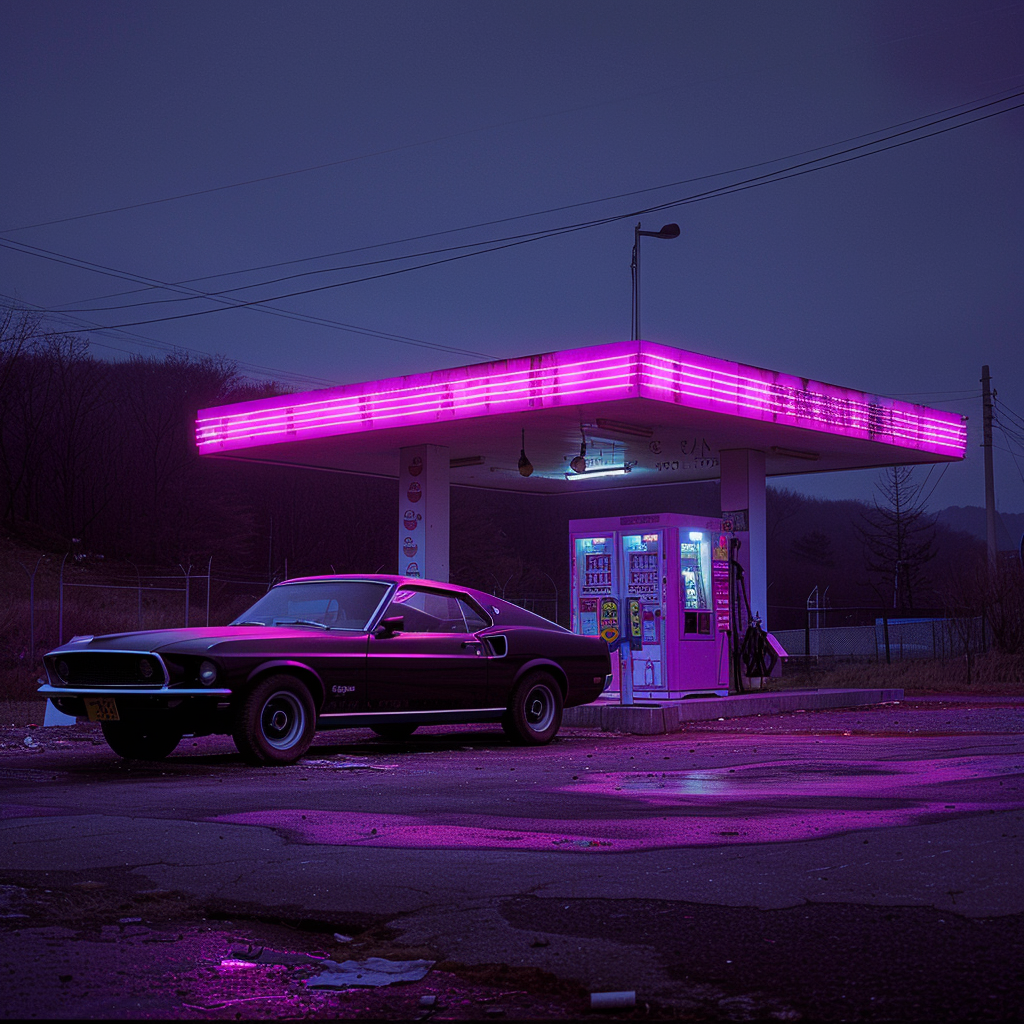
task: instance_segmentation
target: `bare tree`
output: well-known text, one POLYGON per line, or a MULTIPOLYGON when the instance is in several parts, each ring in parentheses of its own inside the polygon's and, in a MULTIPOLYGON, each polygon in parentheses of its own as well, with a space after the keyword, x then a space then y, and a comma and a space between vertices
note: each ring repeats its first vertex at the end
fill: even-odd
POLYGON ((876 485, 877 494, 872 505, 863 512, 856 530, 863 543, 865 565, 871 577, 874 588, 884 602, 898 609, 910 609, 929 586, 925 567, 935 556, 935 517, 926 513, 920 485, 913 483, 913 468, 896 466, 886 469, 876 485))
POLYGON ((47 360, 34 340, 40 321, 35 315, 16 312, 7 318, 7 334, 4 340, 1 375, 4 384, 0 391, 0 486, 2 490, 0 517, 7 523, 19 518, 40 523, 46 506, 42 483, 45 479, 45 453, 52 381, 47 360))
POLYGON ((46 415, 46 448, 48 488, 50 495, 50 524, 55 531, 69 541, 73 536, 83 536, 110 501, 109 479, 115 470, 114 459, 110 457, 110 439, 112 431, 112 408, 111 383, 107 365, 96 361, 88 353, 88 343, 74 334, 48 338, 41 350, 50 381, 46 415))
POLYGON ((996 649, 1012 655, 1024 648, 1024 569, 1015 557, 1001 560, 994 574, 985 566, 985 571, 978 573, 978 590, 988 627, 996 649))
POLYGON ((768 487, 766 491, 766 515, 767 539, 769 543, 773 542, 779 539, 781 529, 784 523, 796 516, 806 506, 807 502, 802 496, 787 488, 768 487))
POLYGON ((835 565, 835 558, 831 538, 819 530, 812 530, 805 533, 791 544, 790 549, 792 556, 797 559, 819 567, 831 567, 835 565))

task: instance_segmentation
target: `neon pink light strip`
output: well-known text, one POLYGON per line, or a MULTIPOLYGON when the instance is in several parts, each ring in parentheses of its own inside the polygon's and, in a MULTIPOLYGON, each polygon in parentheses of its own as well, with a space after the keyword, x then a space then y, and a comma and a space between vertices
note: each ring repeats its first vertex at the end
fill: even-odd
POLYGON ((644 342, 618 343, 256 401, 203 410, 196 421, 198 450, 207 454, 293 440, 348 434, 383 428, 420 425, 504 413, 636 397, 750 419, 783 424, 962 458, 966 444, 966 429, 957 415, 644 342))
POLYGON ((745 374, 719 372, 709 375, 706 368, 684 359, 646 353, 641 355, 641 380, 650 387, 674 395, 683 394, 714 410, 723 403, 735 405, 737 415, 788 422, 805 421, 793 424, 850 436, 867 436, 908 447, 947 447, 947 454, 962 455, 967 432, 957 416, 889 400, 864 401, 868 396, 827 385, 815 384, 817 391, 793 387, 782 381, 768 381, 745 374))

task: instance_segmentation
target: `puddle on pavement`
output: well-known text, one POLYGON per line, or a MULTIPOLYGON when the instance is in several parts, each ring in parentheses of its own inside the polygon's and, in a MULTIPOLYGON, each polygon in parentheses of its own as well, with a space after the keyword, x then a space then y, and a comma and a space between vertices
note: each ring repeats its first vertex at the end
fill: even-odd
POLYGON ((492 848, 555 852, 618 852, 668 847, 795 841, 864 829, 905 825, 983 811, 1015 809, 1023 805, 993 792, 992 784, 1007 768, 997 759, 973 758, 907 762, 777 763, 689 771, 641 772, 592 772, 552 791, 572 798, 570 819, 508 814, 434 812, 403 814, 298 808, 255 811, 219 816, 208 820, 232 824, 269 827, 292 842, 328 846, 360 846, 415 849, 492 848), (950 784, 958 784, 959 799, 950 803, 950 784), (941 797, 933 788, 941 783, 941 797))

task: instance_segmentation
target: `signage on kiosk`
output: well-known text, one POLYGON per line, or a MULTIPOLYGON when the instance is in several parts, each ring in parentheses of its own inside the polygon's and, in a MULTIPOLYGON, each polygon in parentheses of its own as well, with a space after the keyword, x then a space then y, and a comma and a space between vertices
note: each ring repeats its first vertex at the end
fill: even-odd
POLYGON ((668 513, 571 521, 572 629, 578 633, 603 636, 613 650, 613 689, 626 704, 638 699, 673 699, 701 693, 725 695, 729 687, 729 535, 721 520, 668 513))

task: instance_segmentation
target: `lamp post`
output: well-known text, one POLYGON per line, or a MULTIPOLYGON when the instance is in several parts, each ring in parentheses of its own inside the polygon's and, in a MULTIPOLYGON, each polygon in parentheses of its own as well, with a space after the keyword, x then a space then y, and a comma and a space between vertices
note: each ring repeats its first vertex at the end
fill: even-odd
POLYGON ((641 223, 637 222, 635 229, 635 238, 632 257, 631 269, 632 273, 632 340, 640 340, 640 236, 646 236, 664 239, 675 239, 681 234, 678 224, 672 223, 664 225, 659 231, 647 231, 641 230, 641 223))

